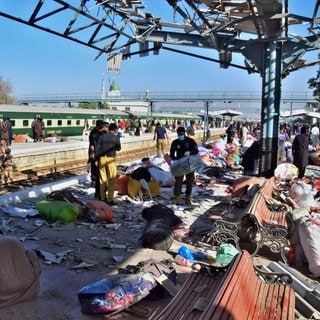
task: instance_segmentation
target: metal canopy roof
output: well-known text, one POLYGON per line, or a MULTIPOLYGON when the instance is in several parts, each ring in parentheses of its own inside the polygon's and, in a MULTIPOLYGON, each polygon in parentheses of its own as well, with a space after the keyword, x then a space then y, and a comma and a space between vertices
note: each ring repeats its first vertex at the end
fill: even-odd
POLYGON ((301 109, 297 110, 295 110, 289 111, 290 110, 282 111, 280 113, 280 117, 285 118, 295 117, 299 116, 303 116, 307 114, 307 110, 301 109))
POLYGON ((137 54, 141 56, 148 55, 150 51, 157 55, 162 50, 168 50, 219 63, 222 68, 227 68, 231 66, 244 69, 251 73, 261 73, 263 69, 262 55, 262 46, 266 40, 274 40, 282 43, 282 72, 283 78, 290 72, 306 66, 316 64, 320 60, 306 61, 301 58, 306 52, 320 49, 319 34, 319 0, 314 0, 314 10, 311 16, 305 17, 296 12, 290 12, 290 0, 249 0, 245 1, 237 0, 157 0, 155 5, 153 0, 45 0, 28 0, 23 6, 19 0, 10 0, 17 3, 11 13, 3 1, 0 5, 0 16, 17 21, 76 42, 94 49, 98 51, 97 59, 101 54, 107 54, 110 64, 110 72, 118 73, 122 60, 137 54), (187 50, 178 50, 176 46, 193 47, 207 49, 214 49, 218 52, 218 59, 212 59, 212 50, 206 55, 195 55, 187 50), (244 65, 236 65, 232 63, 232 56, 234 52, 241 53, 245 59, 244 65), (296 34, 292 32, 290 28, 297 25, 304 26, 304 33, 296 34))
POLYGON ((238 116, 242 116, 243 114, 244 113, 234 110, 227 109, 223 110, 217 110, 209 113, 209 115, 214 117, 217 116, 228 116, 232 118, 233 117, 238 116))
POLYGON ((307 110, 300 109, 300 110, 287 111, 280 112, 280 117, 285 118, 297 117, 302 116, 307 116, 313 118, 320 119, 320 113, 318 112, 311 111, 307 110))

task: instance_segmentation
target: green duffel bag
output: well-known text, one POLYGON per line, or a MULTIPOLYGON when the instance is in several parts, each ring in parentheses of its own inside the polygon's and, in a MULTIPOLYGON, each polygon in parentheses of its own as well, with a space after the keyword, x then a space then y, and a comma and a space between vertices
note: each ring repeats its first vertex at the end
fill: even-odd
POLYGON ((60 220, 58 221, 68 222, 75 221, 79 215, 80 213, 79 209, 67 202, 59 200, 42 200, 38 202, 37 203, 36 207, 39 212, 40 215, 48 219, 48 220, 55 221, 60 220))

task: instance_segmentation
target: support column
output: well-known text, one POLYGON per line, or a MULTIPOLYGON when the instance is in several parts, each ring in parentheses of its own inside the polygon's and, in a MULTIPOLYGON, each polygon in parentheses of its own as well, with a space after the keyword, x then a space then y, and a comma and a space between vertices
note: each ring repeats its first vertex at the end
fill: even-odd
POLYGON ((145 98, 147 106, 147 120, 152 120, 152 111, 153 103, 154 102, 150 101, 150 91, 147 89, 146 91, 145 98))
POLYGON ((282 44, 274 42, 266 42, 264 45, 264 67, 262 75, 262 95, 261 118, 261 134, 260 157, 259 175, 268 178, 274 176, 274 171, 277 166, 278 159, 278 144, 279 124, 281 89, 281 64, 282 44))
POLYGON ((203 136, 203 142, 205 142, 209 139, 208 138, 207 130, 209 130, 209 120, 208 122, 209 116, 208 118, 209 112, 209 101, 205 101, 204 103, 205 107, 204 117, 203 124, 204 126, 203 131, 204 129, 203 136))

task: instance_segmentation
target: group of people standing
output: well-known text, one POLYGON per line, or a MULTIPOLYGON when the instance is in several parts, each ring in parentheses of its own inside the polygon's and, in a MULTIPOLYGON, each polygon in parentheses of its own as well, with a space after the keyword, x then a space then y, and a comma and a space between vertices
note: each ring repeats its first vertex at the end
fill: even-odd
MULTIPOLYGON (((155 126, 153 138, 154 141, 156 141, 157 153, 159 155, 160 155, 164 156, 167 152, 167 147, 170 141, 169 129, 164 126, 159 122, 157 122, 155 126)), ((195 136, 195 131, 196 125, 194 121, 191 121, 190 124, 185 131, 186 135, 191 138, 195 136)))
POLYGON ((96 125, 91 131, 89 135, 89 139, 88 162, 90 163, 91 171, 91 179, 95 186, 95 198, 105 202, 111 206, 115 204, 114 200, 115 184, 117 175, 116 152, 121 150, 121 144, 120 139, 117 133, 118 129, 117 125, 114 123, 109 123, 102 120, 97 120, 96 125))
POLYGON ((310 129, 309 125, 305 124, 296 124, 293 126, 294 130, 293 131, 289 125, 285 124, 281 124, 279 134, 279 163, 287 162, 292 163, 297 167, 299 172, 297 177, 301 179, 304 177, 306 168, 309 163, 309 153, 316 149, 319 144, 319 129, 318 124, 313 124, 310 129), (292 130, 295 137, 292 139, 292 130))
MULTIPOLYGON (((114 203, 115 184, 117 173, 116 153, 121 150, 121 142, 118 133, 118 126, 114 123, 109 123, 102 120, 97 120, 96 125, 91 131, 89 136, 88 162, 91 172, 91 180, 95 187, 95 198, 105 202, 113 207, 114 203)), ((178 160, 185 156, 198 154, 198 147, 196 141, 190 137, 186 136, 186 131, 184 127, 178 127, 176 131, 178 136, 177 139, 173 140, 170 149, 170 156, 172 160, 178 160)), ((164 154, 168 141, 167 130, 158 122, 154 138, 157 139, 158 154, 164 154)), ((185 176, 175 177, 174 194, 173 202, 178 205, 185 176)), ((191 198, 192 188, 194 181, 194 172, 186 174, 186 196, 185 200, 186 204, 191 204, 191 198)))
MULTIPOLYGON (((319 129, 317 124, 313 124, 311 128, 305 124, 299 124, 294 126, 294 130, 287 124, 281 124, 279 128, 278 143, 278 163, 291 163, 297 167, 298 171, 298 178, 303 178, 305 174, 305 170, 309 163, 309 156, 310 150, 315 149, 318 144, 319 146, 319 129)), ((242 156, 242 165, 246 174, 254 174, 253 166, 259 160, 260 154, 260 142, 258 138, 254 142, 242 156)))
MULTIPOLYGON (((91 166, 91 177, 96 189, 95 197, 113 206, 114 202, 115 183, 117 174, 116 156, 116 152, 121 150, 121 144, 119 135, 117 134, 118 128, 115 123, 108 123, 100 119, 96 123, 96 127, 91 130, 89 136, 89 162, 91 166)), ((309 148, 311 142, 309 132, 308 126, 301 126, 297 135, 292 140, 291 135, 286 125, 281 125, 279 129, 279 162, 287 160, 286 142, 291 139, 292 157, 292 161, 299 171, 299 178, 303 177, 308 164, 309 148)), ((239 149, 244 147, 247 136, 253 137, 253 143, 242 153, 242 165, 245 170, 245 174, 254 175, 259 160, 260 144, 260 125, 250 126, 247 122, 238 129, 227 128, 233 130, 227 130, 227 138, 229 143, 233 144, 239 149), (238 131, 241 133, 239 138, 238 131)), ((194 134, 194 122, 187 129, 183 126, 179 126, 176 130, 177 138, 172 141, 169 152, 170 158, 175 161, 187 156, 199 154, 198 147, 196 142, 193 138, 194 134)), ((191 204, 191 198, 192 188, 194 181, 194 171, 183 176, 175 177, 175 183, 173 191, 173 203, 178 204, 180 200, 184 179, 186 184, 185 201, 186 204, 191 204)), ((168 130, 158 122, 155 127, 153 138, 156 142, 157 150, 158 155, 166 155, 170 140, 168 130)), ((319 141, 319 135, 314 128, 313 133, 319 141)))
POLYGON ((45 137, 45 123, 43 119, 41 118, 34 118, 34 119, 31 124, 33 137, 32 137, 34 142, 39 142, 44 141, 45 137))

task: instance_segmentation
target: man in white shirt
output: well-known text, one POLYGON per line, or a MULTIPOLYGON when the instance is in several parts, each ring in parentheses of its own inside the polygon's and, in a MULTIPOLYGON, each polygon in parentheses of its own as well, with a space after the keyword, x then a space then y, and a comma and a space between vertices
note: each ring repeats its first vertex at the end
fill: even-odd
POLYGON ((310 134, 311 139, 312 143, 313 148, 314 146, 315 148, 319 141, 319 132, 320 134, 318 124, 313 124, 312 127, 310 134))

